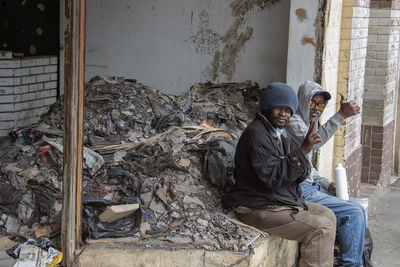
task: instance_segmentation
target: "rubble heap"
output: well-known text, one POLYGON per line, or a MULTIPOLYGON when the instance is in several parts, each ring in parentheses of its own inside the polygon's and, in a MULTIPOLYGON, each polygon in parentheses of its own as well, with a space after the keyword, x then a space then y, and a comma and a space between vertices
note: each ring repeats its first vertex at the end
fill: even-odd
MULTIPOLYGON (((181 246, 214 250, 245 250, 262 233, 250 227, 244 226, 223 213, 220 202, 221 192, 229 186, 235 142, 256 113, 259 90, 258 85, 250 82, 214 84, 210 83, 196 84, 187 92, 180 96, 164 94, 135 80, 116 77, 96 76, 85 85, 84 113, 84 154, 85 166, 83 174, 84 212, 84 232, 89 238, 129 236, 135 236, 139 245, 152 246, 181 246), (135 212, 113 223, 99 222, 99 214, 109 205, 139 203, 140 208, 135 212)), ((46 113, 37 127, 14 130, 11 134, 13 142, 8 139, 1 143, 0 156, 0 230, 2 235, 33 236, 40 228, 46 236, 53 238, 59 235, 62 200, 61 192, 62 178, 62 153, 63 99, 61 98, 46 113)))

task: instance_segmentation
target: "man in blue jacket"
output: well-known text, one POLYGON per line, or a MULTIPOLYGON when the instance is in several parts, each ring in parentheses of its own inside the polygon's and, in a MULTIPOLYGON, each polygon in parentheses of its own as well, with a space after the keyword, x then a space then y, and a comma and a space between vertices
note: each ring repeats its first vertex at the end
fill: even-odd
POLYGON ((296 148, 290 144, 284 134, 283 129, 290 118, 297 111, 298 103, 296 94, 293 88, 286 84, 274 82, 270 84, 263 90, 260 100, 260 112, 254 120, 250 123, 241 136, 236 149, 234 174, 235 184, 230 191, 223 196, 222 201, 225 208, 234 210, 239 220, 269 233, 286 239, 299 241, 301 251, 299 266, 333 267, 333 248, 335 236, 336 220, 332 211, 318 204, 307 202, 302 197, 300 185, 309 174, 311 170, 311 166, 306 156, 321 139, 315 132, 315 122, 311 124, 302 145, 296 148))

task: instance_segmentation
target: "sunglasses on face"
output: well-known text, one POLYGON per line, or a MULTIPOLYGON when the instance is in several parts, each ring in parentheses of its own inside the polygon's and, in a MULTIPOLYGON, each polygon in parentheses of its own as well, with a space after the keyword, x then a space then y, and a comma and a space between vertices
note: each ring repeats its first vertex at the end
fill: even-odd
POLYGON ((310 105, 310 109, 316 109, 323 110, 325 108, 326 104, 324 103, 318 103, 313 100, 311 100, 310 105))

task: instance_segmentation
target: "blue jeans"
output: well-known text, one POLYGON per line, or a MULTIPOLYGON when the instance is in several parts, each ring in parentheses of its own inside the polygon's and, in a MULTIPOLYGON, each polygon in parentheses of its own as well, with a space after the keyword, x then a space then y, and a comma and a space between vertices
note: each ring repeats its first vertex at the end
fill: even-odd
POLYGON ((363 266, 363 252, 366 223, 366 214, 364 209, 361 204, 353 200, 343 200, 336 197, 326 190, 320 187, 318 183, 314 182, 313 185, 304 181, 301 185, 303 198, 307 201, 319 204, 327 207, 335 213, 337 222, 336 236, 339 247, 339 253, 338 258, 340 266, 363 266))

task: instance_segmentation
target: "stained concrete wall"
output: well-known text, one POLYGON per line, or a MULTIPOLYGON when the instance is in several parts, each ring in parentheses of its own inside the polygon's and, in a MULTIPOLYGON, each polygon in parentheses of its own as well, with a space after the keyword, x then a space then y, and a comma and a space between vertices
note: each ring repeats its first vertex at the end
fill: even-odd
MULTIPOLYGON (((257 1, 263 8, 249 0, 221 1, 203 0, 199 1, 171 0, 158 1, 154 0, 145 1, 133 0, 116 1, 98 0, 87 0, 86 33, 86 80, 98 74, 121 76, 128 78, 134 78, 143 83, 169 93, 178 94, 189 89, 193 83, 211 80, 217 82, 252 80, 263 86, 272 81, 285 81, 289 22, 290 1, 257 1)), ((64 10, 65 1, 61 2, 61 32, 65 32, 66 22, 64 10)), ((61 55, 61 66, 63 66, 63 55, 61 55)), ((61 44, 65 40, 61 35, 61 44)))
POLYGON ((288 84, 292 85, 297 90, 302 83, 307 80, 313 80, 314 74, 314 63, 316 55, 316 32, 315 21, 317 16, 318 6, 318 0, 291 0, 290 13, 289 42, 288 46, 287 69, 286 79, 288 84))

